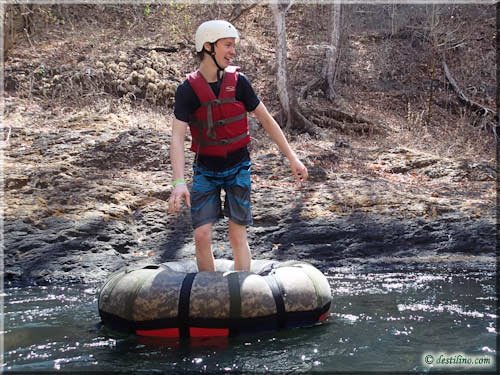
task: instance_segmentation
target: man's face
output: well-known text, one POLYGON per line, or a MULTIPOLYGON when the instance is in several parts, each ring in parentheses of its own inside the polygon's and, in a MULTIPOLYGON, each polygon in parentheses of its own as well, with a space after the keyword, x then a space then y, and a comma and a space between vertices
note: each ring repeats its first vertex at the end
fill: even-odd
POLYGON ((217 62, 221 68, 225 68, 230 65, 231 65, 233 60, 236 55, 236 42, 235 38, 223 38, 218 40, 215 44, 215 57, 217 62))

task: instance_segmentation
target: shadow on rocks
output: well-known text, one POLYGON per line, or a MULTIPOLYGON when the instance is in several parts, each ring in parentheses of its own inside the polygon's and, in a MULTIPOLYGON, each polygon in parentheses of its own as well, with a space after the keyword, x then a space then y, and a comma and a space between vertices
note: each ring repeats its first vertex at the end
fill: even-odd
POLYGON ((430 262, 440 257, 450 263, 457 262, 469 256, 484 257, 485 260, 494 258, 496 242, 495 224, 492 220, 461 217, 456 214, 429 220, 423 218, 403 219, 387 215, 372 213, 354 213, 331 220, 321 219, 305 220, 300 218, 301 204, 298 204, 275 225, 272 231, 264 232, 255 241, 254 256, 281 260, 302 260, 310 262, 323 270, 335 267, 348 266, 364 263, 385 264, 391 267, 402 261, 415 262, 430 262))

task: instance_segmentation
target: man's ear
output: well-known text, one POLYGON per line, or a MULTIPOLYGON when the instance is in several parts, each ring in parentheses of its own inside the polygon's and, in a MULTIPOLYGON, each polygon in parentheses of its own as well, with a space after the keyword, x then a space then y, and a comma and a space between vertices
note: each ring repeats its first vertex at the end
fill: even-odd
POLYGON ((208 52, 212 52, 212 48, 211 43, 207 42, 205 42, 203 46, 205 50, 210 51, 208 52))

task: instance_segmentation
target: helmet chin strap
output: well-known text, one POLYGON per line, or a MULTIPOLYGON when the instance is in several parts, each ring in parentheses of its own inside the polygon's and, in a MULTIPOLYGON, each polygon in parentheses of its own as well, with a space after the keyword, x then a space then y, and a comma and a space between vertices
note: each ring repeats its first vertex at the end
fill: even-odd
POLYGON ((221 79, 224 72, 224 70, 218 63, 215 57, 215 43, 210 43, 212 51, 211 52, 207 50, 204 47, 203 50, 204 52, 210 55, 217 68, 217 79, 219 80, 221 79))

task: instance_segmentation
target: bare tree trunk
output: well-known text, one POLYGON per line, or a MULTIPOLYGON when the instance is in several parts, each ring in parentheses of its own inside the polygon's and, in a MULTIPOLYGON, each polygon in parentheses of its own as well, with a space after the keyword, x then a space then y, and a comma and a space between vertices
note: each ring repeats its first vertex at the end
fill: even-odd
POLYGON ((332 102, 336 97, 335 86, 335 81, 337 74, 337 69, 340 55, 341 19, 341 4, 339 0, 335 0, 330 9, 331 29, 328 48, 326 53, 325 62, 321 76, 312 81, 300 90, 299 98, 306 99, 309 92, 318 88, 322 88, 326 98, 332 102))
POLYGON ((427 126, 431 126, 432 116, 432 106, 434 98, 434 85, 436 69, 436 58, 438 42, 436 31, 439 21, 439 9, 436 9, 436 5, 432 4, 431 12, 430 27, 430 34, 429 38, 431 42, 431 51, 430 74, 430 83, 428 100, 427 107, 427 114, 425 122, 427 126))
POLYGON ((341 5, 338 0, 331 5, 331 17, 332 23, 331 25, 330 44, 329 48, 326 53, 326 62, 324 70, 324 78, 326 83, 325 88, 325 96, 332 102, 336 96, 334 85, 335 87, 335 82, 338 60, 340 49, 340 37, 341 5))
POLYGON ((3 25, 3 30, 4 54, 6 54, 16 41, 22 32, 27 33, 31 32, 31 16, 33 5, 15 4, 2 4, 2 8, 0 10, 2 14, 1 20, 3 25))
POLYGON ((277 85, 278 95, 284 116, 286 120, 286 127, 291 129, 291 118, 292 118, 290 106, 289 91, 288 85, 287 52, 286 27, 286 13, 291 5, 292 4, 285 4, 271 3, 270 7, 272 11, 276 27, 277 37, 276 57, 277 61, 277 85))
POLYGON ((276 56, 277 62, 277 85, 278 95, 282 109, 286 129, 295 129, 305 131, 312 135, 319 134, 319 128, 312 122, 307 119, 303 114, 294 91, 288 81, 287 52, 286 25, 286 14, 294 1, 289 2, 273 3, 269 4, 273 14, 274 20, 276 26, 277 38, 276 56))

